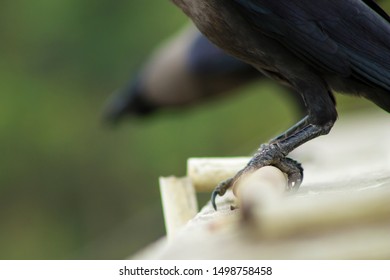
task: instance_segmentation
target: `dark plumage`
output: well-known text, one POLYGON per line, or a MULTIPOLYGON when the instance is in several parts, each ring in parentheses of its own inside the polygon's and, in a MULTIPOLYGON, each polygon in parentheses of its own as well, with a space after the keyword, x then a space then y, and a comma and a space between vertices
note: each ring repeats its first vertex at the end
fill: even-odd
POLYGON ((173 0, 195 23, 199 30, 217 45, 232 55, 252 65, 264 74, 299 92, 305 102, 309 114, 296 125, 266 145, 262 145, 247 166, 234 177, 219 185, 213 195, 213 201, 217 194, 222 195, 239 177, 242 173, 268 165, 275 165, 288 174, 291 188, 299 186, 304 174, 299 164, 286 157, 295 148, 312 139, 329 132, 337 118, 337 114, 332 90, 364 97, 372 101, 386 111, 390 111, 390 18, 373 0, 229 0, 173 0))
MULTIPOLYGON (((114 122, 118 121, 127 116, 142 116, 149 115, 158 110, 168 108, 182 108, 195 105, 214 98, 227 95, 236 89, 251 82, 265 78, 255 68, 227 54, 213 44, 191 25, 170 39, 154 52, 135 78, 131 79, 128 85, 114 94, 108 102, 105 112, 105 117, 114 122)), ((290 92, 290 97, 296 104, 301 111, 305 110, 302 100, 295 92, 290 92)))

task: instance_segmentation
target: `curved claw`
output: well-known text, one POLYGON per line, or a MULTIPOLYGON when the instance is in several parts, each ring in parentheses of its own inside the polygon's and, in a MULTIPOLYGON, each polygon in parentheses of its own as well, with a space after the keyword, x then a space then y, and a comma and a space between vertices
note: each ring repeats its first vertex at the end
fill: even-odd
POLYGON ((294 190, 298 190, 302 182, 302 177, 300 176, 297 177, 296 174, 292 174, 294 175, 288 176, 288 190, 292 191, 294 190))
POLYGON ((217 210, 216 202, 216 198, 219 194, 219 196, 223 196, 230 187, 232 185, 233 179, 234 178, 230 178, 222 182, 216 187, 212 193, 211 198, 211 202, 214 209, 215 210, 217 210))
POLYGON ((217 211, 216 198, 219 194, 218 190, 215 189, 212 193, 211 198, 211 202, 213 207, 215 211, 217 211))
POLYGON ((276 166, 282 170, 282 171, 288 175, 288 190, 298 190, 303 180, 303 169, 300 163, 290 158, 286 157, 281 160, 276 166))

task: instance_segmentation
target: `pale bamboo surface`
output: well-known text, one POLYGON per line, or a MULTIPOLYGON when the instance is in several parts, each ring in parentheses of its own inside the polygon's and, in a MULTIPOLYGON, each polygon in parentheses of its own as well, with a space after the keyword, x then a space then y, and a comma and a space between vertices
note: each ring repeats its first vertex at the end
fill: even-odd
POLYGON ((161 177, 159 180, 163 211, 166 230, 168 238, 173 238, 180 229, 191 219, 198 213, 198 206, 195 191, 193 186, 189 178, 161 177))
MULTIPOLYGON (((296 193, 285 192, 285 177, 277 170, 259 171, 250 175, 236 185, 235 196, 231 190, 225 196, 217 198, 218 211, 214 211, 208 202, 197 215, 179 228, 170 242, 163 238, 131 258, 138 259, 390 259, 390 116, 385 112, 369 113, 348 117, 341 116, 330 135, 313 140, 297 150, 290 156, 301 161, 305 169, 305 176, 302 186, 296 193), (241 207, 231 211, 232 205, 241 207)), ((193 186, 202 191, 213 188, 217 177, 219 181, 231 176, 246 163, 247 158, 209 159, 189 159, 188 164, 188 178, 193 186)))
POLYGON ((235 173, 246 165, 250 158, 251 157, 237 157, 233 158, 192 158, 188 159, 187 164, 187 175, 191 180, 197 192, 211 192, 215 187, 218 183, 230 177, 234 176, 235 173))

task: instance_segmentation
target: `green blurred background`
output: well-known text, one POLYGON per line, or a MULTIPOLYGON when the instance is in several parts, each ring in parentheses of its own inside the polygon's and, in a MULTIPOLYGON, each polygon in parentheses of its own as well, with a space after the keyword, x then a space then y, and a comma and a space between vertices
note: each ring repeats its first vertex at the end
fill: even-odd
MULTIPOLYGON (((104 126, 101 120, 101 110, 110 93, 125 83, 155 47, 166 37, 176 31, 187 21, 180 11, 168 1, 144 0, 91 1, 79 0, 48 1, 4 0, 0 2, 0 95, 0 143, 1 149, 0 174, 0 259, 122 259, 164 235, 164 228, 158 186, 158 176, 184 175, 187 157, 249 155, 261 143, 290 126, 297 120, 297 111, 284 97, 283 89, 271 82, 250 85, 237 95, 182 112, 163 112, 145 120, 133 119, 114 129, 104 126)), ((366 101, 338 96, 340 115, 365 109, 378 110, 366 101)))

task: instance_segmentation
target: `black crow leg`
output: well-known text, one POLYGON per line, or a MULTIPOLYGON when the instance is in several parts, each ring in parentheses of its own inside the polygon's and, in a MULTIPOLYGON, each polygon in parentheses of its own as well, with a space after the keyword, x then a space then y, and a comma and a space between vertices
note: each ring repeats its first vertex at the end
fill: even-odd
POLYGON ((317 137, 328 133, 332 127, 337 117, 334 101, 332 94, 327 88, 319 88, 319 91, 308 94, 304 94, 311 91, 303 91, 303 96, 309 109, 309 115, 304 118, 299 122, 284 133, 270 141, 270 143, 261 145, 248 164, 233 177, 219 184, 212 194, 212 204, 215 210, 216 206, 215 200, 218 195, 222 196, 244 173, 251 172, 265 166, 270 165, 277 167, 288 176, 288 190, 298 189, 303 179, 303 169, 299 163, 292 159, 286 157, 291 151, 308 141, 317 137))
POLYGON ((327 134, 335 121, 331 121, 330 123, 323 125, 313 125, 309 124, 293 134, 284 138, 275 141, 269 144, 262 144, 247 165, 232 178, 230 178, 220 183, 213 192, 211 200, 215 210, 216 206, 215 200, 218 195, 220 196, 224 195, 228 188, 232 187, 242 174, 254 171, 262 167, 270 165, 277 167, 288 176, 288 189, 291 190, 298 189, 303 179, 303 169, 300 163, 285 156, 297 147, 310 140, 322 135, 327 134))
POLYGON ((271 144, 279 141, 286 138, 291 135, 292 135, 303 128, 308 125, 308 116, 305 116, 304 118, 300 120, 300 121, 283 133, 274 138, 269 141, 269 144, 271 144))

